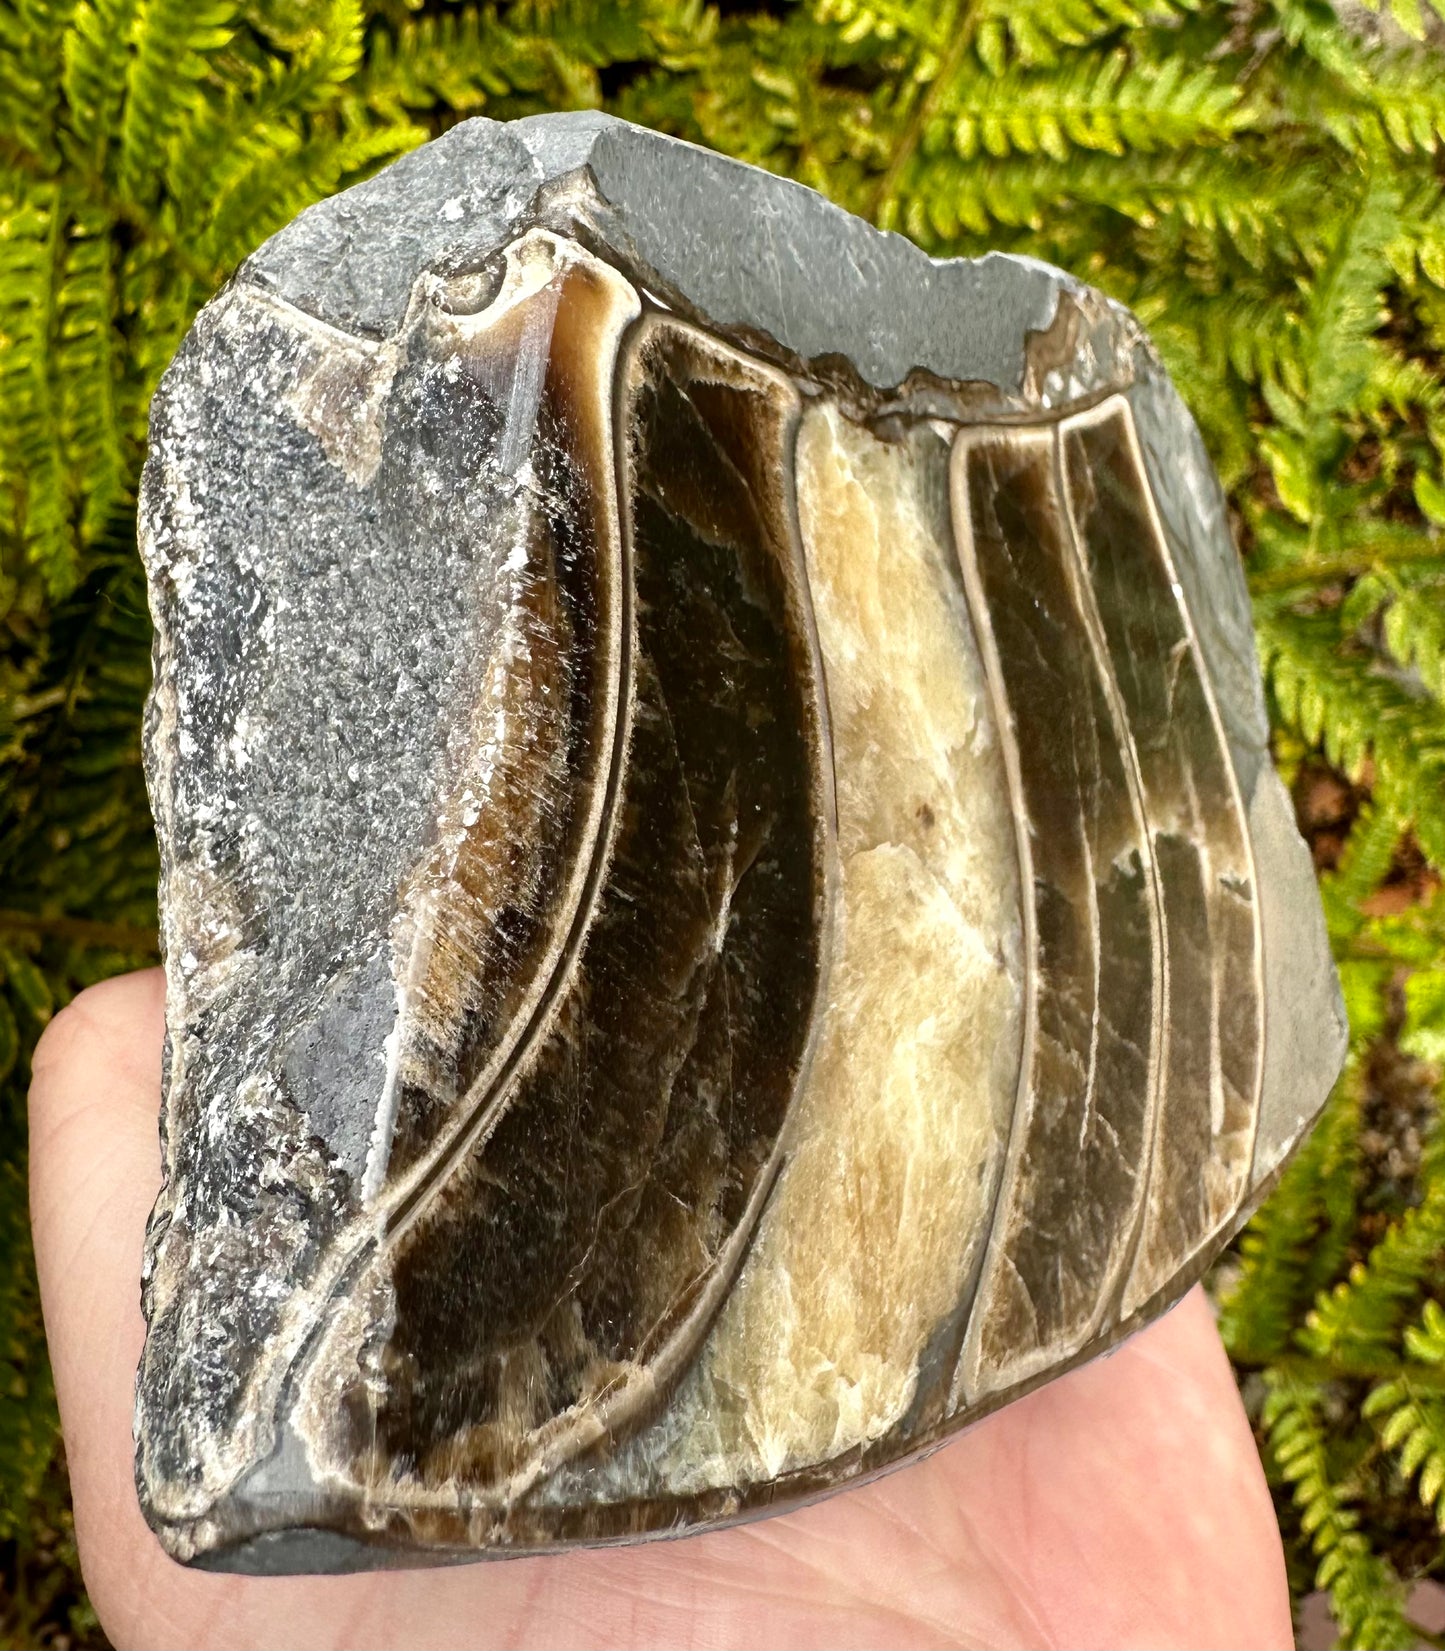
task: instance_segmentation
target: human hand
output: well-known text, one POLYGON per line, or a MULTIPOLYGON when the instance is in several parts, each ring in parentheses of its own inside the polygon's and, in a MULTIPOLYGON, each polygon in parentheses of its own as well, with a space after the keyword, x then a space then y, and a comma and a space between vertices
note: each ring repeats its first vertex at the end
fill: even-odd
POLYGON ((116 1645, 211 1647, 711 1646, 1289 1647, 1293 1644, 1281 1546, 1260 1464, 1206 1300, 1197 1288, 1171 1314, 1118 1349, 983 1421, 925 1461, 801 1511, 686 1540, 450 1569, 322 1578, 256 1579, 191 1572, 169 1561, 142 1520, 133 1483, 131 1424, 134 1376, 144 1334, 138 1287, 144 1226, 160 1181, 158 1118, 163 1012, 163 977, 151 970, 91 989, 55 1020, 36 1053, 31 1101, 31 1197, 42 1298, 69 1461, 82 1566, 97 1612, 116 1645))

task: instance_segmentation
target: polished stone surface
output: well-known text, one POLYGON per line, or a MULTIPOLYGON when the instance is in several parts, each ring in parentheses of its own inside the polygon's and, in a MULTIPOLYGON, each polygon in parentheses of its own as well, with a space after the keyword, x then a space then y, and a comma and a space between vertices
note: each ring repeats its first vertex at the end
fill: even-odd
POLYGON ((177 1558, 221 1569, 279 1571, 431 1563, 694 1529, 792 1503, 888 1467, 1123 1336, 1177 1299, 1256 1204, 1323 1098, 1343 1056, 1342 1016, 1309 865, 1272 766, 1242 576, 1200 438, 1132 318, 1061 273, 1021 259, 936 263, 792 184, 600 115, 467 124, 289 225, 202 314, 157 393, 140 518, 158 633, 146 757, 161 844, 168 995, 164 1185, 148 1240, 136 1468, 146 1516, 177 1558))

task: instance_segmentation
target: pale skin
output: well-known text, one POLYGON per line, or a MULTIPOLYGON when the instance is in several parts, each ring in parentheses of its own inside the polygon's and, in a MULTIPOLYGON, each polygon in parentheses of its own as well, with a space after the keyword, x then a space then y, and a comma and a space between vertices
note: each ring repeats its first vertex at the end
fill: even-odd
POLYGON ((131 1394, 143 1334, 138 1285, 144 1225, 159 1183, 158 1113, 164 988, 158 970, 113 980, 84 994, 55 1020, 36 1052, 31 1107, 31 1196, 41 1289, 72 1479, 77 1532, 86 1580, 103 1624, 116 1645, 208 1647, 868 1647, 1290 1647, 1293 1643, 1282 1552, 1264 1476, 1207 1303, 1200 1291, 1109 1357, 1064 1377, 974 1427, 927 1460, 798 1512, 687 1540, 446 1570, 324 1578, 248 1579, 190 1572, 168 1560, 141 1519, 132 1479, 131 1394))

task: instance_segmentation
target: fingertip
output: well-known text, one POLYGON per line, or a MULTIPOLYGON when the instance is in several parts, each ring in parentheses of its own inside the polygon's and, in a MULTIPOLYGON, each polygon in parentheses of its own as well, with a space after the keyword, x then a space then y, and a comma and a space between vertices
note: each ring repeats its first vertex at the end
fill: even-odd
POLYGON ((164 1016, 164 974, 154 968, 111 978, 84 990, 49 1021, 32 1054, 29 1112, 32 1152, 71 1110, 92 1100, 99 1079, 122 1101, 140 1100, 149 1116, 154 1117, 164 1016))
POLYGON ((158 1122, 164 985, 159 970, 149 970, 92 986, 54 1017, 34 1052, 30 1098, 30 1202, 37 1266, 52 1354, 59 1378, 69 1342, 89 1327, 73 1322, 75 1301, 111 1280, 139 1283, 141 1233, 160 1178, 158 1122))
POLYGON ((164 970, 154 967, 110 977, 83 990, 53 1017, 42 1033, 32 1059, 32 1070, 37 1076, 71 1056, 77 1047, 129 1037, 138 1021, 149 1020, 164 1007, 164 970))
POLYGON ((164 982, 159 969, 111 979, 84 992, 54 1018, 33 1054, 30 1102, 30 1202, 42 1306, 67 1452, 83 1568, 102 1598, 116 1594, 113 1572, 133 1573, 152 1541, 143 1530, 132 1480, 130 1429, 131 1390, 143 1332, 139 1297, 144 1227, 160 1180, 159 1113, 164 982))

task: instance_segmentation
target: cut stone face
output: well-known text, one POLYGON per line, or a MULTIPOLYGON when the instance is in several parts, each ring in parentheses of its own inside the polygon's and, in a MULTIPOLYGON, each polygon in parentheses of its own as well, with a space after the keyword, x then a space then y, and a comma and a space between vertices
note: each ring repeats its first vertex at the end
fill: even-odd
POLYGON ((1345 1032, 1309 863, 1271 763, 1243 581, 1200 438, 1132 318, 1059 272, 1009 257, 937 264, 795 185, 598 115, 470 123, 292 223, 202 313, 156 396, 140 521, 158 633, 146 755, 160 842, 167 979, 166 1180, 148 1235, 136 1431, 141 1504, 171 1554, 218 1569, 285 1571, 425 1563, 688 1530, 782 1507, 897 1464, 1151 1319, 1184 1293, 1262 1196, 1334 1080, 1345 1032))

